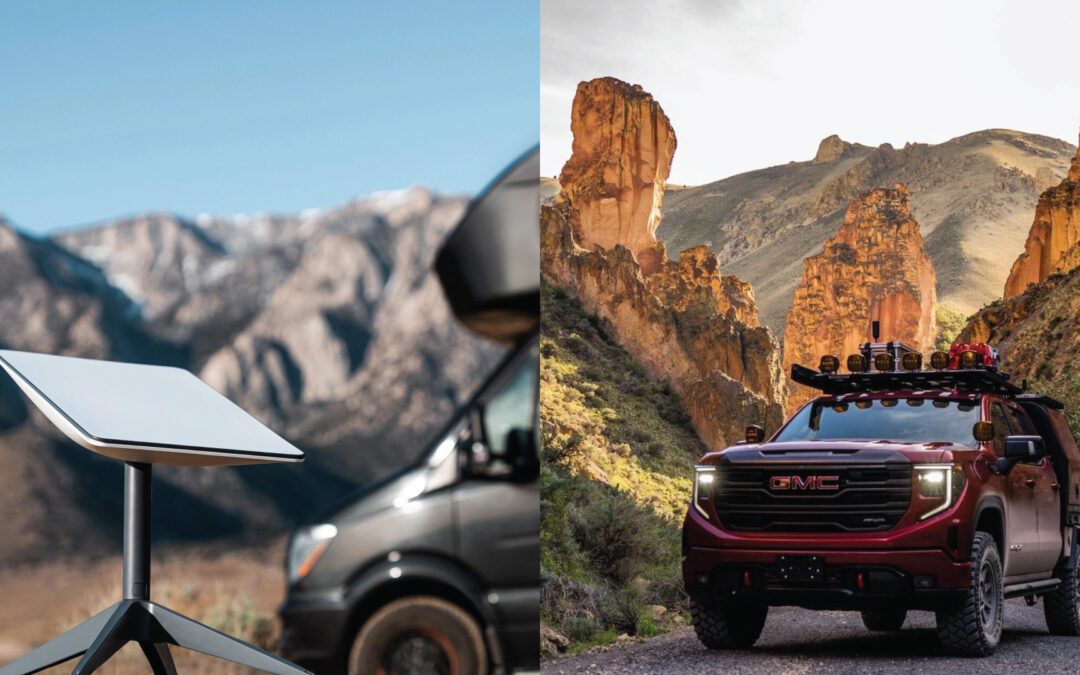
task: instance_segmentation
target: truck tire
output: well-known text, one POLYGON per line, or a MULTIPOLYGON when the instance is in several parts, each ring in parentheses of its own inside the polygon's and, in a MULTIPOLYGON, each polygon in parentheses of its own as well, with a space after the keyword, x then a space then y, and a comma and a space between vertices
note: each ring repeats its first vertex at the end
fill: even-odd
POLYGON ((907 609, 865 610, 861 612, 862 619, 865 626, 868 630, 875 631, 896 631, 900 630, 906 618, 907 609))
POLYGON ((767 616, 768 606, 758 604, 733 604, 719 600, 710 594, 692 594, 690 602, 692 622, 699 641, 709 649, 745 649, 751 647, 760 636, 767 616))
POLYGON ((939 640, 945 651, 966 656, 986 656, 992 653, 1000 640, 1002 629, 1004 603, 1001 560, 993 537, 988 533, 980 531, 975 533, 971 558, 972 567, 970 584, 962 601, 956 605, 937 612, 936 617, 939 640))
POLYGON ((1044 596, 1044 612, 1048 628, 1051 634, 1066 636, 1080 636, 1080 579, 1078 579, 1078 567, 1071 570, 1065 570, 1058 574, 1061 584, 1055 589, 1044 596))
POLYGON ((391 602, 374 613, 364 624, 351 647, 348 659, 348 675, 365 675, 376 673, 422 672, 443 675, 472 674, 485 675, 488 671, 488 658, 481 630, 472 616, 456 605, 440 598, 428 596, 412 596, 391 602))

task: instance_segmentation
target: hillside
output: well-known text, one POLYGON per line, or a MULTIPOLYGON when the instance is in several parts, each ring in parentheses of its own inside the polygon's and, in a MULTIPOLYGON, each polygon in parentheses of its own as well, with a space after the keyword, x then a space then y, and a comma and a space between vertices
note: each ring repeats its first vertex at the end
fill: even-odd
MULTIPOLYGON (((498 359, 499 349, 470 334, 453 320, 430 266, 439 245, 465 208, 465 199, 440 197, 420 188, 361 199, 335 209, 292 215, 186 219, 170 214, 150 214, 57 234, 49 240, 24 236, 8 223, 0 223, 0 344, 9 348, 99 358, 178 365, 191 370, 309 453, 304 465, 217 469, 162 467, 156 474, 155 537, 184 540, 277 534, 361 484, 413 458, 498 359)), ((0 501, 7 516, 0 524, 0 563, 68 552, 111 553, 118 542, 121 466, 74 447, 27 407, 5 379, 1 387, 0 452, 8 469, 0 475, 0 501)))
POLYGON ((861 192, 902 182, 910 190, 912 216, 920 223, 926 250, 937 273, 938 300, 946 307, 969 314, 1000 295, 1011 265, 1022 249, 1040 193, 1066 176, 1076 148, 1062 140, 1001 129, 975 132, 937 145, 911 143, 898 150, 887 144, 876 148, 847 143, 836 137, 825 138, 814 160, 795 162, 745 173, 707 184, 668 192, 657 236, 672 252, 707 243, 717 255, 724 270, 752 284, 764 324, 781 334, 805 257, 820 252, 824 242, 838 230, 849 201, 861 192))
POLYGON ((677 395, 667 385, 650 380, 641 366, 610 337, 610 327, 585 311, 561 289, 545 285, 542 292, 541 373, 541 433, 544 467, 541 479, 541 522, 542 620, 574 641, 571 650, 614 640, 619 633, 650 634, 682 619, 679 531, 696 459, 707 450, 693 432, 677 395), (651 604, 667 608, 661 619, 651 604))

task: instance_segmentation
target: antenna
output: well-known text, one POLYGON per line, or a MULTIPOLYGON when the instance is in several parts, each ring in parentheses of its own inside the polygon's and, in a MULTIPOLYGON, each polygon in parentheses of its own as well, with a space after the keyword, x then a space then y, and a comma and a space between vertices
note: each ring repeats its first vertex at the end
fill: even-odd
POLYGON ((877 342, 880 336, 880 322, 876 320, 872 321, 871 328, 872 338, 874 342, 877 342))

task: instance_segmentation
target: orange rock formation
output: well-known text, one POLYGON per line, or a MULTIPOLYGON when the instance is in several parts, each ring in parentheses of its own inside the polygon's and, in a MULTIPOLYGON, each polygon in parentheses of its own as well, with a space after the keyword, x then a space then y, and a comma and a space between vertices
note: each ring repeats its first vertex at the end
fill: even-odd
POLYGON ((577 297, 586 310, 606 321, 612 335, 654 378, 666 380, 679 393, 697 434, 712 449, 722 448, 741 437, 746 423, 762 422, 774 430, 782 421, 786 387, 775 339, 768 329, 760 325, 751 287, 734 276, 721 275, 716 257, 704 245, 683 251, 677 260, 667 260, 664 247, 652 236, 659 221, 664 179, 668 175, 675 142, 667 117, 647 92, 617 80, 605 78, 579 84, 572 115, 575 151, 560 176, 562 191, 554 204, 541 207, 541 272, 544 279, 577 297))
POLYGON ((572 108, 573 154, 563 169, 559 179, 565 194, 574 205, 571 223, 576 241, 590 251, 597 245, 608 250, 619 244, 631 249, 646 276, 657 270, 665 253, 653 235, 660 221, 663 192, 676 146, 676 138, 670 122, 657 102, 639 86, 628 84, 614 78, 607 77, 579 83, 572 108))
POLYGON ((1066 273, 1080 264, 1080 253, 1076 246, 1080 239, 1080 148, 1067 176, 1059 185, 1047 189, 1040 196, 1035 215, 1023 252, 1014 263, 1004 289, 1004 297, 1009 298, 1019 295, 1031 284, 1042 283, 1053 273, 1066 273))
MULTIPOLYGON (((911 217, 908 190, 899 184, 892 189, 875 189, 854 199, 848 207, 843 224, 835 235, 825 243, 823 252, 805 259, 802 281, 796 289, 792 308, 787 316, 784 338, 784 370, 789 373, 791 365, 796 363, 816 368, 821 354, 839 355, 842 362, 870 337, 872 321, 881 321, 881 340, 902 340, 924 351, 933 345, 935 337, 936 276, 932 265, 924 250, 919 224, 911 217)), ((810 389, 793 384, 787 410, 792 412, 813 396, 810 389)))

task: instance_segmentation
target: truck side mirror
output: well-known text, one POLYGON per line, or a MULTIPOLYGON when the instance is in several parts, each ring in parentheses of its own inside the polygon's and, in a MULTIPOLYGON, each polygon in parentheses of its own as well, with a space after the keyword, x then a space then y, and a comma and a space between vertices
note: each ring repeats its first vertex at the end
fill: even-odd
POLYGON ((755 424, 746 425, 745 432, 745 439, 747 443, 760 443, 765 441, 765 430, 763 426, 755 424))
POLYGON ((1042 459, 1045 455, 1045 446, 1043 440, 1040 436, 1032 435, 1014 435, 1008 436, 1005 440, 1005 457, 1022 461, 1036 462, 1042 459))
POLYGON ((998 460, 997 467, 1002 473, 1006 473, 1018 463, 1023 462, 1038 462, 1045 456, 1045 445, 1043 440, 1040 436, 1032 435, 1013 435, 1005 438, 1005 447, 1004 456, 998 460))

